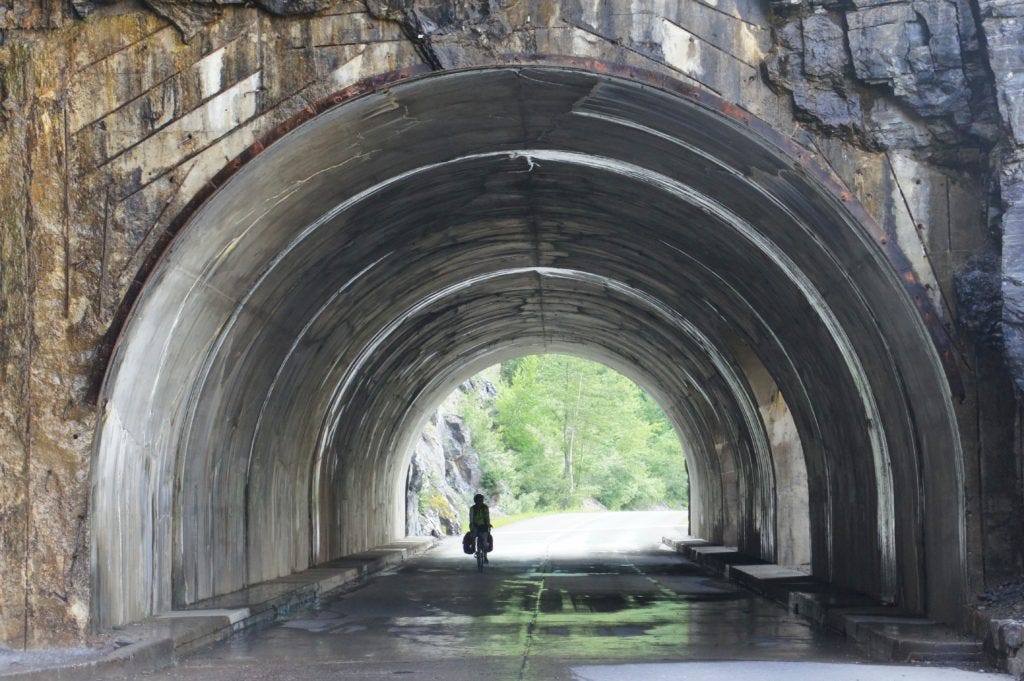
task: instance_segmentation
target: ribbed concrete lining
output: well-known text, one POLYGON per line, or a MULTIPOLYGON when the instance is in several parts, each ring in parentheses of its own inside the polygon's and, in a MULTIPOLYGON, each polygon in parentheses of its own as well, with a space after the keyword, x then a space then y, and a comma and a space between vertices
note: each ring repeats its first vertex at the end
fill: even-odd
MULTIPOLYGON (((356 429, 364 413, 377 414, 392 411, 396 416, 376 420, 349 449, 357 451, 367 447, 366 440, 388 439, 383 446, 372 444, 373 451, 409 451, 407 442, 398 438, 416 433, 425 413, 458 381, 496 360, 492 355, 495 350, 525 352, 557 351, 583 353, 622 371, 657 395, 688 395, 688 401, 670 400, 692 456, 700 459, 690 467, 700 471, 719 464, 713 454, 716 441, 741 457, 749 488, 743 498, 770 509, 772 481, 756 481, 770 463, 764 450, 760 466, 752 459, 756 453, 742 424, 734 421, 733 414, 748 414, 747 422, 756 418, 749 396, 741 388, 738 395, 717 371, 713 361, 685 330, 658 316, 655 311, 595 280, 574 272, 527 270, 504 271, 491 278, 489 287, 473 286, 473 299, 446 300, 426 313, 427 321, 394 332, 395 342, 376 355, 382 363, 367 367, 360 373, 367 378, 399 376, 399 385, 356 386, 337 398, 349 414, 335 422, 338 430, 356 429), (438 351, 429 339, 461 326, 475 330, 461 341, 438 351), (531 308, 538 313, 534 324, 490 325, 491 321, 522 315, 531 308), (410 385, 402 373, 432 378, 426 389, 414 382, 410 385), (742 403, 723 410, 718 405, 735 403, 738 398, 742 403), (630 339, 630 347, 622 347, 624 335, 630 339), (759 499, 765 489, 770 493, 768 499, 759 499), (409 401, 395 401, 396 394, 409 401)), ((732 507, 728 505, 712 517, 717 526, 708 530, 720 536, 725 525, 733 537, 743 528, 718 516, 732 507)), ((326 544, 319 555, 323 559, 342 549, 326 544)), ((740 380, 732 367, 723 366, 736 385, 740 380)), ((334 453, 339 460, 351 459, 350 453, 334 453)), ((324 528, 337 527, 337 521, 324 520, 324 528)), ((330 508, 331 504, 314 504, 314 508, 330 508)), ((770 528, 757 528, 768 535, 770 528)), ((334 486, 327 484, 324 495, 334 486)))
POLYGON ((499 69, 441 75, 403 84, 333 109, 289 134, 247 166, 198 211, 149 280, 111 363, 93 470, 94 609, 101 626, 129 621, 392 539, 402 533, 407 447, 428 409, 458 381, 499 358, 539 350, 567 350, 604 361, 638 380, 661 398, 686 442, 694 494, 694 532, 772 559, 776 551, 775 483, 769 449, 747 381, 727 348, 752 348, 785 396, 801 438, 808 472, 814 571, 823 578, 947 618, 957 617, 964 571, 947 553, 962 548, 958 438, 942 369, 916 310, 883 254, 837 199, 777 148, 732 119, 670 94, 608 77, 549 68, 499 69))

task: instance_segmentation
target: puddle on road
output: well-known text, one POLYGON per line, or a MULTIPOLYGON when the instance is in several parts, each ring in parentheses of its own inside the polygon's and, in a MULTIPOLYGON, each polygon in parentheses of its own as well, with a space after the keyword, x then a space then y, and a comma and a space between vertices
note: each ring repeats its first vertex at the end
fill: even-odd
POLYGON ((291 629, 299 629, 315 633, 321 633, 337 627, 337 621, 323 620, 300 620, 298 619, 285 622, 280 626, 291 629))
POLYGON ((616 626, 612 627, 599 627, 595 630, 598 635, 605 636, 628 637, 645 635, 650 629, 649 627, 637 626, 616 626))
MULTIPOLYGON (((357 622, 369 625, 365 632, 354 633, 357 640, 383 629, 388 637, 379 654, 423 659, 437 657, 549 658, 620 661, 648 658, 666 659, 689 655, 710 645, 713 637, 726 629, 760 650, 799 649, 812 638, 789 623, 772 626, 760 614, 750 594, 686 567, 659 564, 654 566, 602 565, 600 569, 580 570, 596 566, 576 564, 562 571, 549 568, 502 575, 497 571, 467 578, 466 586, 425 601, 420 584, 412 584, 382 598, 364 592, 359 598, 328 605, 334 612, 334 620, 307 616, 284 625, 327 640, 342 636, 357 622), (349 617, 344 626, 337 616, 343 609, 349 617)), ((432 583, 446 570, 421 570, 414 576, 432 583)))

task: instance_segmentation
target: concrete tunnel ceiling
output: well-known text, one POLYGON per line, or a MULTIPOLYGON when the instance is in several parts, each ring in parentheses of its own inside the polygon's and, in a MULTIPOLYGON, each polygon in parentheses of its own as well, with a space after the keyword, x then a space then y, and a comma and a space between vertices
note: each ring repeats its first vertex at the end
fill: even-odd
POLYGON ((574 352, 618 368, 656 394, 684 438, 694 490, 691 533, 773 561, 783 549, 773 454, 740 351, 755 356, 785 397, 800 438, 807 474, 812 571, 824 579, 948 620, 957 618, 964 583, 961 460, 948 379, 896 252, 829 178, 809 171, 804 153, 762 124, 702 93, 674 92, 607 75, 550 66, 450 72, 398 83, 330 109, 285 135, 243 167, 195 212, 151 274, 119 341, 108 371, 93 466, 93 614, 100 627, 120 624, 291 572, 402 536, 408 445, 434 403, 461 380, 504 357, 543 351, 574 352))

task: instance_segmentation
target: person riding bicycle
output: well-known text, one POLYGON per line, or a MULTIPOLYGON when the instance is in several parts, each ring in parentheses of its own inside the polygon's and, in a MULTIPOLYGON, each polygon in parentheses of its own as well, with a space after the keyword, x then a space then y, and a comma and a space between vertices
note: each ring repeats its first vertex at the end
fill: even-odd
MULTIPOLYGON (((491 527, 489 513, 489 507, 484 502, 484 497, 481 493, 474 496, 474 504, 469 508, 470 530, 471 535, 475 541, 481 537, 486 552, 490 544, 490 535, 489 531, 491 527)), ((484 561, 489 563, 485 552, 484 561)))

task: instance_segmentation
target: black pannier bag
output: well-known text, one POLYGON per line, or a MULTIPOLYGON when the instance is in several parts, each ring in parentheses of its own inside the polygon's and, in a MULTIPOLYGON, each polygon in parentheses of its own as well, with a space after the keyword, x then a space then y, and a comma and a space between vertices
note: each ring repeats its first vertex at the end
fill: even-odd
POLYGON ((470 555, 474 554, 475 550, 474 544, 474 540, 471 532, 467 532, 463 538, 463 549, 464 553, 470 555))

